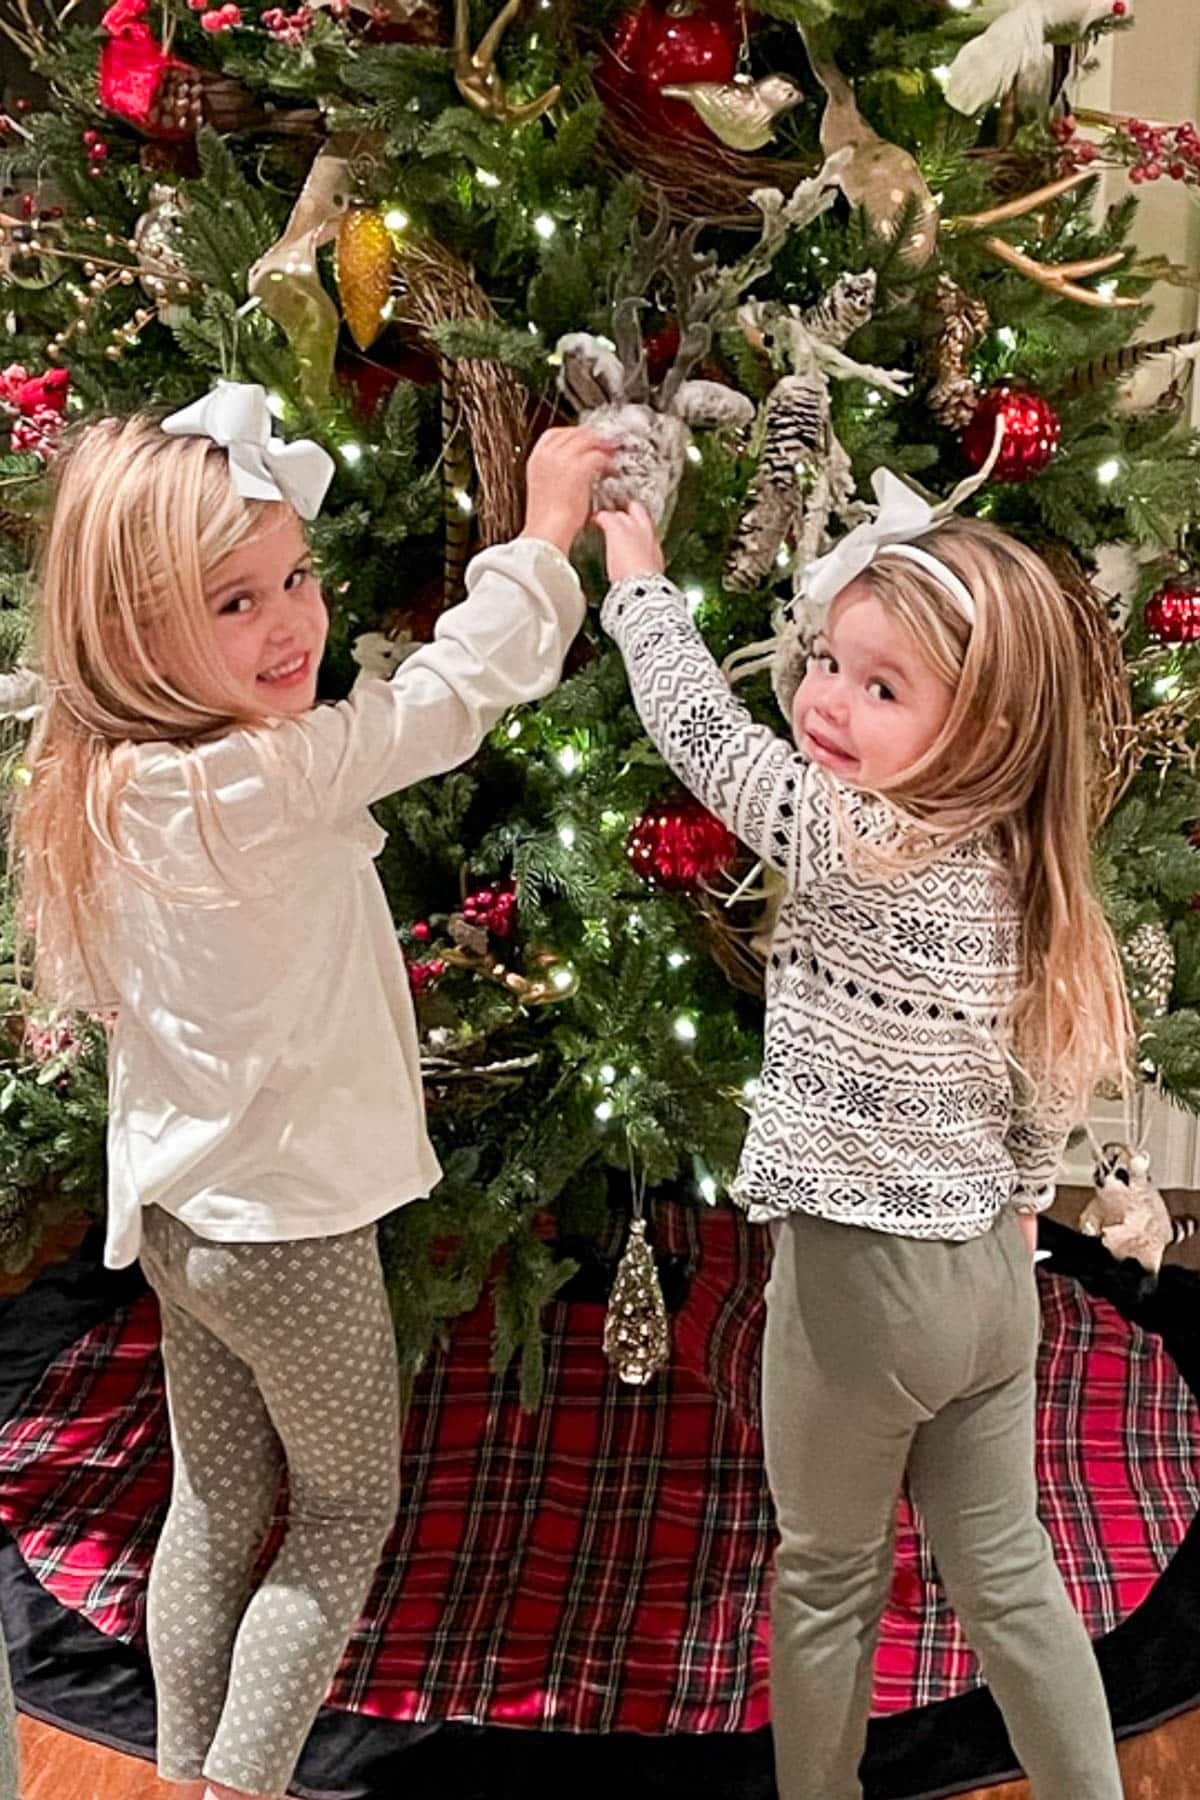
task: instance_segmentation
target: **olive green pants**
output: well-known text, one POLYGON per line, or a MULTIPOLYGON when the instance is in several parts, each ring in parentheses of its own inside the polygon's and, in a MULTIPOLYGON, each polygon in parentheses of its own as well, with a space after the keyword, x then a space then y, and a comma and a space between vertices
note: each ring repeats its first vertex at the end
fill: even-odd
POLYGON ((1015 1216, 1006 1212, 987 1235, 961 1243, 917 1241, 794 1214, 779 1228, 768 1294, 763 1386, 766 1463, 780 1534, 772 1608, 771 1696, 779 1800, 858 1800, 878 1626, 891 1584, 895 1503, 905 1474, 925 1522, 942 1580, 979 1660, 1037 1800, 1121 1800, 1122 1791, 1103 1688, 1087 1633, 1067 1595, 1038 1515, 1034 1457, 1034 1377, 1039 1318, 1034 1273, 1015 1216))

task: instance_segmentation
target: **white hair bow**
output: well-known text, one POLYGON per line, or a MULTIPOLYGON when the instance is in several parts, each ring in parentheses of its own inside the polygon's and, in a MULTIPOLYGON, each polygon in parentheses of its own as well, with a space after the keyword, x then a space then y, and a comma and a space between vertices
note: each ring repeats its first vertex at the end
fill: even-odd
POLYGON ((162 420, 162 430, 171 436, 205 435, 227 452, 232 483, 236 492, 246 498, 287 502, 303 520, 316 518, 335 469, 331 456, 312 439, 300 439, 287 443, 271 434, 272 418, 262 385, 221 380, 203 398, 162 420))
POLYGON ((963 581, 938 558, 911 542, 935 529, 988 479, 1003 444, 1004 424, 999 419, 991 452, 979 471, 959 483, 949 496, 935 505, 886 468, 876 469, 871 480, 876 499, 875 515, 856 526, 828 552, 807 565, 800 578, 796 596, 813 623, 822 616, 835 597, 886 550, 918 564, 934 577, 956 602, 970 624, 975 620, 974 599, 963 581))

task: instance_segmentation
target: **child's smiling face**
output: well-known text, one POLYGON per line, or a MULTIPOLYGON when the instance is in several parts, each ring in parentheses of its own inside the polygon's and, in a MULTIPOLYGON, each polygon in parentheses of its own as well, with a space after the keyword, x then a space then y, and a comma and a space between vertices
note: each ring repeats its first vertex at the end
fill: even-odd
POLYGON ((205 595, 219 657, 250 712, 291 716, 307 711, 314 703, 318 670, 328 631, 328 618, 300 522, 290 507, 281 507, 279 521, 247 540, 205 575, 205 595))
POLYGON ((792 702, 792 724, 798 746, 815 762, 854 786, 884 787, 919 761, 939 737, 953 704, 954 690, 933 671, 909 631, 896 622, 872 592, 860 583, 851 583, 834 600, 825 626, 809 658, 807 672, 792 702))

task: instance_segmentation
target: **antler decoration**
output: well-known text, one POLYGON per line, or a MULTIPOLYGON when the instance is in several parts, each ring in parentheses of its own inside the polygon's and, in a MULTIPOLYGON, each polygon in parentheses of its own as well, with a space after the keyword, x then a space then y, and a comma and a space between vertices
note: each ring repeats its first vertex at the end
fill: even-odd
POLYGON ((519 15, 524 0, 509 0, 489 27, 476 50, 472 51, 470 41, 469 0, 455 0, 454 78, 461 96, 481 113, 506 123, 522 123, 538 118, 557 102, 561 91, 560 84, 555 84, 534 100, 519 104, 509 103, 503 79, 494 65, 500 41, 507 28, 519 15))
POLYGON ((585 331, 562 336, 557 347, 560 389, 592 431, 617 444, 618 454, 610 471, 596 484, 595 505, 601 509, 640 499, 660 525, 668 518, 683 471, 691 427, 745 429, 755 416, 753 402, 732 388, 690 373, 706 357, 717 325, 733 321, 739 299, 770 266, 789 234, 805 227, 835 201, 844 155, 832 157, 815 177, 800 182, 788 198, 774 188, 756 189, 751 197, 763 217, 758 240, 736 265, 722 271, 714 251, 699 251, 696 246, 703 219, 672 231, 668 204, 660 192, 655 222, 644 232, 635 223, 612 305, 614 343, 585 331), (649 379, 639 315, 665 282, 681 337, 671 366, 656 383, 649 379))
POLYGON ((1061 178, 1033 192, 982 212, 957 217, 943 222, 943 230, 950 235, 984 231, 983 246, 994 257, 1056 295, 1099 309, 1135 309, 1143 303, 1139 298, 1102 292, 1079 285, 1080 278, 1113 269, 1126 260, 1125 250, 1072 263, 1049 264, 1032 257, 993 233, 990 228, 1034 213, 1094 177, 1094 172, 1085 169, 1061 178))

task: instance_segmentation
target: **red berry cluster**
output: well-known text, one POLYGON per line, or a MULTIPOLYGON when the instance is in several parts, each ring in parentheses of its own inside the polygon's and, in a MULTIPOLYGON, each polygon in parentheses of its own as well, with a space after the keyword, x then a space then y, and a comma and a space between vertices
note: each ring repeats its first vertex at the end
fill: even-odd
POLYGON ((444 960, 436 958, 425 961, 412 961, 407 964, 407 971, 411 990, 414 996, 418 996, 434 985, 444 973, 447 966, 444 960))
POLYGON ((310 31, 312 24, 312 12, 308 6, 302 4, 290 15, 277 6, 262 13, 262 24, 270 36, 278 42, 287 43, 297 42, 310 31))
POLYGON ((0 371, 0 414, 13 414, 9 437, 9 448, 13 451, 34 453, 44 464, 52 460, 57 448, 57 440, 65 424, 64 414, 70 377, 67 370, 51 370, 41 375, 31 376, 23 365, 13 364, 0 371))
POLYGON ((109 156, 109 146, 94 129, 87 129, 82 132, 82 140, 88 151, 89 162, 94 169, 104 164, 109 156))
POLYGON ((512 936, 516 926, 517 894, 510 885, 498 882, 468 894, 462 904, 461 913, 468 923, 486 930, 502 940, 512 936))
POLYGON ((1159 179, 1165 174, 1177 181, 1200 178, 1200 137, 1194 124, 1187 120, 1174 128, 1151 125, 1134 117, 1125 121, 1119 136, 1130 147, 1127 151, 1133 158, 1129 171, 1130 180, 1138 184, 1159 179))
POLYGON ((26 191, 21 196, 21 214, 23 220, 35 224, 61 221, 64 216, 64 208, 60 205, 42 207, 37 196, 32 192, 26 191))
POLYGON ((59 1056, 75 1057, 83 1047, 68 1022, 60 1021, 44 1027, 32 1021, 26 1026, 24 1039, 26 1047, 39 1064, 44 1064, 59 1056))
MULTIPOLYGON (((1129 117, 1112 133, 1106 148, 1105 160, 1128 167, 1130 181, 1136 185, 1160 180, 1165 176, 1177 181, 1200 182, 1200 133, 1194 123, 1186 121, 1172 128, 1129 117)), ((1077 139, 1078 123, 1072 115, 1066 115, 1051 126, 1052 133, 1062 146, 1061 158, 1063 173, 1071 173, 1096 161, 1101 154, 1097 145, 1077 139)))
POLYGON ((210 8, 207 0, 188 0, 189 7, 201 14, 199 22, 202 28, 210 34, 220 34, 242 23, 241 9, 231 1, 217 8, 210 8))

